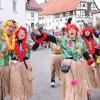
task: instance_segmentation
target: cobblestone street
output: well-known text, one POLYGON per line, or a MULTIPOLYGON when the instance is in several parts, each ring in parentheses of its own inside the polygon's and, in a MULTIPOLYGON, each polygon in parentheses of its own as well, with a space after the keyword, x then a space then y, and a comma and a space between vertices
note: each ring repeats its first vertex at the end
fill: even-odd
MULTIPOLYGON (((61 100, 60 85, 58 79, 56 82, 56 86, 55 88, 51 88, 50 85, 50 67, 51 69, 50 62, 50 52, 51 54, 50 50, 46 49, 41 49, 41 50, 33 52, 32 53, 31 57, 31 61, 33 69, 34 78, 33 85, 34 97, 33 95, 32 100, 61 100)), ((90 100, 100 100, 100 89, 95 89, 97 90, 94 90, 92 94, 92 99, 90 100)))

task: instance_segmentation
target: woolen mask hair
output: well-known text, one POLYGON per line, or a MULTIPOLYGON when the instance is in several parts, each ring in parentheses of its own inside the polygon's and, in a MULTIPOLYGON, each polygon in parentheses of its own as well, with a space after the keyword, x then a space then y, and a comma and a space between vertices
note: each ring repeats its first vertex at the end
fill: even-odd
POLYGON ((89 26, 87 26, 83 28, 82 32, 82 36, 88 37, 92 37, 93 33, 93 31, 91 27, 89 26), (88 36, 85 35, 86 30, 87 31, 90 32, 90 35, 88 36))
POLYGON ((15 31, 16 37, 17 37, 19 33, 20 30, 23 30, 25 33, 25 40, 28 34, 27 29, 25 27, 21 26, 20 26, 16 32, 15 31))

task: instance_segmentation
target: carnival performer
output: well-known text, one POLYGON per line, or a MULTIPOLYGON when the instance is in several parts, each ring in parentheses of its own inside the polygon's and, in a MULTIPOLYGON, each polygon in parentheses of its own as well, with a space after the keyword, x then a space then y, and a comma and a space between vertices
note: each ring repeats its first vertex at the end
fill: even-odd
POLYGON ((41 43, 42 45, 44 41, 49 42, 57 43, 56 40, 56 39, 53 35, 49 35, 45 32, 43 32, 40 28, 38 29, 34 29, 33 27, 32 31, 31 36, 32 39, 35 43, 33 48, 35 49, 38 48, 41 43), (35 46, 36 48, 34 48, 35 46))
MULTIPOLYGON (((52 64, 51 69, 51 87, 55 87, 55 76, 57 75, 59 79, 59 80, 61 84, 60 71, 61 63, 63 59, 63 56, 61 54, 61 47, 58 45, 55 45, 54 43, 51 45, 52 49, 52 60, 51 64, 52 62, 51 66, 52 64)), ((60 36, 55 36, 56 38, 57 44, 59 44, 59 40, 60 42, 62 40, 64 35, 65 35, 66 31, 66 29, 64 26, 62 29, 62 35, 60 36)), ((66 25, 71 24, 72 18, 68 18, 68 21, 65 23, 66 25)))
POLYGON ((28 45, 26 41, 27 37, 27 33, 28 35, 26 28, 25 28, 21 26, 20 26, 16 32, 15 33, 16 36, 15 49, 13 54, 13 58, 10 63, 10 92, 11 100, 30 100, 33 91, 32 90, 32 82, 33 78, 32 73, 32 68, 29 60, 30 56, 30 52, 31 48, 30 45, 28 45))
POLYGON ((89 75, 87 69, 90 68, 91 70, 95 68, 95 63, 93 58, 89 56, 87 47, 86 47, 85 43, 81 37, 79 36, 78 35, 79 28, 74 24, 69 24, 66 29, 67 33, 64 37, 62 41, 61 39, 60 45, 62 48, 62 53, 64 57, 64 60, 62 61, 61 70, 61 80, 62 96, 62 100, 87 100, 87 95, 90 91, 92 88, 91 81, 90 83, 89 75), (83 56, 87 61, 87 63, 84 59, 83 61, 83 56))
MULTIPOLYGON (((57 75, 60 80, 60 70, 59 70, 61 63, 62 58, 59 51, 59 54, 57 51, 59 50, 55 50, 53 47, 53 45, 57 44, 56 37, 52 35, 48 35, 46 32, 42 32, 42 30, 41 29, 35 30, 37 29, 33 29, 32 35, 31 35, 33 40, 35 43, 33 47, 33 49, 35 45, 36 48, 40 46, 38 45, 41 44, 45 41, 48 42, 50 42, 52 49, 53 53, 51 59, 52 59, 51 62, 51 87, 55 87, 55 76, 57 75)), ((59 49, 59 46, 57 46, 55 47, 59 49)))
MULTIPOLYGON (((85 26, 82 31, 82 37, 84 41, 85 42, 87 47, 88 47, 88 51, 89 55, 93 57, 95 60, 97 64, 99 64, 100 62, 97 61, 98 59, 99 54, 100 50, 100 42, 99 38, 100 40, 98 33, 97 35, 96 29, 93 29, 89 26, 85 26)), ((99 73, 100 70, 98 65, 97 66, 96 64, 96 70, 92 72, 94 73, 90 73, 93 74, 90 76, 94 76, 95 80, 96 81, 93 81, 95 86, 99 86, 98 85, 100 86, 100 71, 99 73)))
MULTIPOLYGON (((96 62, 100 69, 100 66, 100 24, 98 22, 96 25, 97 33, 99 36, 99 38, 94 40, 96 40, 96 54, 95 52, 96 56, 96 62)), ((100 71, 99 69, 99 74, 100 72, 100 71)))
POLYGON ((2 33, 0 40, 0 100, 4 100, 4 97, 9 95, 10 92, 9 87, 10 83, 9 82, 9 76, 10 78, 9 70, 10 66, 9 68, 9 62, 12 57, 12 51, 14 50, 15 44, 15 36, 14 32, 15 32, 18 26, 18 24, 13 20, 8 20, 4 22, 2 26, 3 26, 3 30, 1 31, 2 33))
POLYGON ((100 37, 100 23, 98 23, 96 24, 97 34, 99 34, 100 37))
MULTIPOLYGON (((63 56, 61 55, 61 52, 62 51, 60 46, 59 43, 63 38, 64 35, 66 35, 65 33, 66 33, 66 28, 65 27, 62 28, 62 32, 60 36, 59 32, 58 33, 59 35, 54 36, 56 37, 56 41, 58 42, 56 44, 53 43, 51 46, 52 47, 52 61, 51 61, 51 87, 55 87, 55 77, 58 76, 61 85, 61 71, 60 71, 61 63, 63 59, 63 56), (56 45, 57 44, 57 45, 56 45)), ((67 22, 65 23, 67 27, 69 24, 71 24, 72 18, 69 17, 67 22)))
MULTIPOLYGON (((56 75, 58 77, 60 84, 61 82, 61 75, 60 77, 61 73, 60 75, 61 71, 60 70, 62 59, 63 61, 63 56, 61 54, 61 48, 59 44, 58 45, 59 41, 57 44, 57 46, 55 43, 51 43, 52 52, 51 57, 51 87, 55 87, 55 81, 56 75)), ((56 40, 58 41, 64 37, 61 36, 56 36, 56 40)))

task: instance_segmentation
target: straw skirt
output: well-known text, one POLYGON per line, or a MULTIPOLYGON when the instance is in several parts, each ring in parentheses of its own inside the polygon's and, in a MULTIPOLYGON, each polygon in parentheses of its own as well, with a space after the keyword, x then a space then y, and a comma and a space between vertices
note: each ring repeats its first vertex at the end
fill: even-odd
POLYGON ((25 62, 18 62, 15 64, 11 64, 10 69, 10 90, 11 100, 30 100, 30 98, 32 95, 32 77, 31 79, 32 75, 32 70, 27 69, 24 63, 25 62))
POLYGON ((3 100, 5 96, 8 96, 10 92, 9 85, 10 85, 9 78, 10 78, 9 67, 7 66, 0 66, 0 100, 3 100))
POLYGON ((62 100, 87 100, 87 92, 93 89, 92 84, 91 86, 91 82, 89 78, 88 70, 87 70, 89 66, 83 61, 76 61, 72 60, 72 64, 70 59, 69 59, 64 59, 62 63, 63 64, 61 65, 66 64, 70 65, 71 62, 71 71, 70 69, 68 73, 65 73, 61 72, 61 79, 62 85, 61 83, 62 93, 62 100), (72 80, 75 80, 76 82, 76 84, 72 85, 72 80))
MULTIPOLYGON (((60 77, 61 69, 60 71, 61 63, 63 59, 62 55, 58 54, 52 54, 51 59, 52 57, 51 64, 51 69, 55 69, 54 72, 56 76, 60 79, 60 77)), ((52 74, 53 74, 53 73, 52 72, 52 74)), ((51 76, 52 76, 52 75, 51 74, 51 76)))

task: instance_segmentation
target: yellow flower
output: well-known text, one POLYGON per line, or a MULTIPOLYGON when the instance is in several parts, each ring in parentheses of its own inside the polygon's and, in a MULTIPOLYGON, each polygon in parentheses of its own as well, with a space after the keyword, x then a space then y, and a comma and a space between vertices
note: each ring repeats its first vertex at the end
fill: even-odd
POLYGON ((5 40, 6 44, 7 50, 14 50, 15 46, 15 33, 13 31, 11 38, 9 38, 7 34, 6 27, 10 25, 11 26, 15 28, 18 28, 18 24, 12 20, 6 20, 8 21, 4 22, 2 26, 3 26, 3 39, 5 40))
POLYGON ((11 20, 6 20, 8 21, 4 22, 2 26, 4 30, 8 25, 11 25, 13 27, 18 28, 18 24, 17 23, 13 23, 13 21, 11 20))
POLYGON ((7 50, 14 50, 15 46, 15 33, 12 33, 12 34, 11 38, 8 37, 7 32, 4 31, 3 33, 4 39, 6 43, 7 50))

